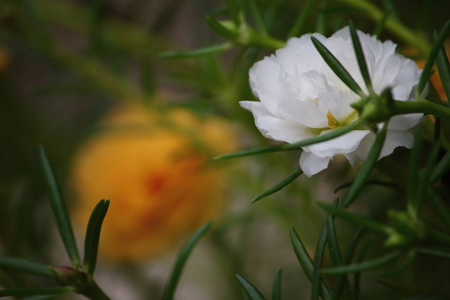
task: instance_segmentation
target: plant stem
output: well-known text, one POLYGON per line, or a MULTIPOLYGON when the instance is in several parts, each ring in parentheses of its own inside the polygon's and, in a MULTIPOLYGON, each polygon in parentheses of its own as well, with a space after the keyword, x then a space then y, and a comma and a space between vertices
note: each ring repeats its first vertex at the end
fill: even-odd
POLYGON ((88 289, 82 294, 89 298, 93 300, 111 300, 111 298, 105 294, 103 290, 93 281, 90 285, 88 289))
POLYGON ((436 117, 440 117, 450 119, 450 108, 440 105, 436 104, 426 101, 393 101, 393 115, 416 113, 432 114, 436 116, 436 117))
MULTIPOLYGON (((430 52, 431 48, 430 44, 426 39, 414 32, 409 29, 391 16, 388 16, 385 25, 386 28, 396 35, 405 42, 414 46, 419 50, 426 56, 430 52)), ((339 0, 342 2, 352 7, 360 10, 366 13, 369 17, 378 22, 383 18, 384 12, 382 11, 370 2, 366 0, 339 0)))

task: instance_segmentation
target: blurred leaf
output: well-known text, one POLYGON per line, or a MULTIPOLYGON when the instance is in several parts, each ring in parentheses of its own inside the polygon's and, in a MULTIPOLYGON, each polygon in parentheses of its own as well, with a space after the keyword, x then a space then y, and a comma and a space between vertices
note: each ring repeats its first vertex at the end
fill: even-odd
POLYGON ((439 138, 433 147, 429 155, 428 159, 423 176, 420 179, 419 185, 417 190, 415 194, 415 207, 417 213, 419 211, 422 200, 426 195, 426 193, 430 184, 430 178, 432 171, 432 169, 435 164, 439 154, 440 149, 442 144, 439 138))
POLYGON ((364 185, 370 176, 375 167, 376 162, 377 162, 383 147, 384 142, 386 135, 388 125, 389 124, 385 123, 382 129, 378 133, 374 142, 364 163, 357 173, 355 180, 350 189, 346 197, 344 202, 344 206, 347 207, 354 202, 361 191, 364 185))
MULTIPOLYGON (((294 228, 291 227, 290 231, 291 241, 297 258, 307 278, 311 281, 313 276, 313 263, 307 251, 294 228)), ((331 292, 325 284, 321 283, 321 289, 320 293, 324 300, 331 300, 332 298, 331 292)))
POLYGON ((430 190, 430 194, 429 200, 434 207, 435 211, 439 216, 448 229, 450 229, 450 212, 447 204, 431 189, 430 190))
POLYGON ((447 96, 447 99, 450 99, 450 65, 449 60, 446 53, 445 47, 441 46, 437 57, 436 63, 439 74, 443 88, 444 88, 445 95, 447 96))
POLYGON ((22 272, 43 276, 48 277, 53 277, 53 273, 44 265, 12 257, 0 256, 0 269, 17 271, 22 272))
POLYGON ((74 236, 67 211, 58 182, 54 174, 52 167, 43 147, 41 145, 39 149, 42 167, 43 167, 44 177, 46 184, 50 201, 57 223, 59 231, 67 252, 74 266, 79 267, 80 265, 80 259, 74 236))
POLYGON ((370 93, 374 93, 372 86, 372 85, 364 53, 359 37, 355 28, 352 21, 350 19, 349 24, 349 28, 352 41, 359 68, 364 81, 367 88, 370 93))
POLYGON ((413 203, 416 193, 419 170, 420 158, 423 137, 422 135, 425 122, 422 121, 417 128, 415 134, 414 140, 414 144, 411 152, 409 173, 408 180, 408 200, 413 203))
MULTIPOLYGON (((375 237, 372 233, 372 235, 370 235, 368 239, 365 241, 356 257, 355 262, 355 263, 359 263, 362 262, 366 254, 371 248, 372 245, 375 240, 375 237)), ((353 286, 354 294, 356 299, 360 299, 360 279, 361 275, 360 272, 353 273, 354 277, 354 281, 353 286)))
POLYGON ((173 269, 169 280, 165 288, 164 294, 162 300, 172 300, 182 272, 185 264, 190 254, 197 243, 204 235, 208 231, 211 226, 211 222, 208 222, 195 232, 189 239, 183 247, 180 252, 178 256, 177 260, 173 269))
POLYGON ((226 0, 227 3, 226 3, 229 13, 231 16, 233 21, 237 26, 240 25, 241 21, 240 16, 241 12, 241 8, 237 0, 226 0))
POLYGON ((366 217, 351 213, 343 209, 336 208, 329 204, 321 202, 316 202, 317 205, 327 211, 336 216, 340 217, 349 221, 355 224, 363 227, 375 232, 383 234, 388 234, 392 231, 390 227, 381 223, 373 221, 366 217))
POLYGON ((29 288, 24 288, 6 289, 0 290, 0 297, 15 296, 23 296, 44 295, 56 295, 69 293, 74 291, 74 288, 70 287, 63 287, 41 288, 33 288, 27 287, 29 288))
POLYGON ((421 95, 431 74, 433 66, 441 48, 444 40, 450 28, 450 20, 445 23, 443 28, 436 39, 431 50, 429 54, 426 62, 421 74, 418 86, 416 92, 416 98, 421 100, 421 95))
MULTIPOLYGON (((365 182, 365 185, 374 185, 382 187, 386 187, 398 189, 402 188, 397 184, 397 183, 385 181, 377 180, 369 180, 365 182)), ((343 189, 350 187, 351 187, 354 182, 352 181, 353 182, 349 182, 342 184, 335 188, 336 189, 332 192, 336 193, 343 189)))
POLYGON ((253 203, 259 201, 259 200, 264 198, 277 192, 282 189, 293 181, 297 178, 303 173, 299 166, 297 168, 286 177, 279 182, 260 194, 253 198, 251 202, 253 203))
POLYGON ((251 300, 263 300, 265 299, 258 289, 245 279, 241 276, 240 275, 236 275, 236 277, 244 290, 251 300))
POLYGON ((307 0, 299 15, 290 31, 288 38, 295 37, 297 37, 301 34, 303 27, 305 24, 308 16, 310 12, 315 1, 313 0, 307 0))
MULTIPOLYGON (((342 257, 337 237, 334 222, 334 217, 330 212, 327 217, 326 222, 328 230, 328 246, 330 254, 331 259, 333 263, 333 265, 337 266, 342 264, 342 257)), ((334 208, 338 206, 338 199, 336 199, 333 204, 334 208)))
POLYGON ((396 250, 380 258, 372 260, 357 264, 352 264, 350 265, 331 268, 321 270, 321 273, 330 275, 343 274, 365 271, 378 268, 383 266, 395 260, 402 254, 402 250, 396 250))
POLYGON ((327 4, 328 0, 322 0, 320 4, 320 8, 318 13, 317 15, 317 19, 316 32, 317 32, 325 36, 326 36, 326 25, 327 13, 326 15, 327 4))
POLYGON ((426 31, 425 25, 429 23, 430 19, 430 14, 432 10, 434 0, 424 0, 423 2, 422 0, 422 5, 417 10, 419 14, 415 19, 415 24, 417 29, 420 29, 426 31))
POLYGON ((272 291, 272 300, 280 300, 282 299, 281 286, 282 270, 280 269, 278 269, 275 278, 272 291))
MULTIPOLYGON (((353 235, 347 248, 345 253, 344 258, 343 264, 350 264, 353 258, 354 254, 363 232, 363 227, 358 227, 358 228, 353 235)), ((346 294, 351 294, 350 287, 346 274, 342 274, 338 276, 334 290, 334 299, 340 299, 345 286, 346 294)), ((345 300, 348 297, 344 297, 345 300)))
POLYGON ((364 122, 363 120, 359 119, 354 122, 348 125, 341 127, 323 135, 311 138, 292 144, 275 145, 252 149, 239 151, 233 153, 225 154, 214 157, 214 160, 220 160, 252 155, 267 153, 272 152, 283 151, 300 150, 300 147, 307 146, 313 144, 318 143, 329 140, 344 134, 353 130, 361 126, 364 122))
POLYGON ((210 27, 218 34, 231 41, 235 41, 238 37, 238 33, 235 31, 233 31, 223 25, 219 22, 212 18, 208 16, 206 16, 206 20, 210 27))
POLYGON ((176 51, 166 52, 159 54, 160 59, 161 58, 187 58, 196 57, 213 54, 220 53, 229 49, 232 47, 232 44, 227 42, 222 44, 209 46, 209 47, 202 48, 189 51, 176 51))
POLYGON ((266 36, 268 35, 267 29, 262 15, 260 10, 255 0, 245 0, 246 5, 251 13, 252 19, 255 23, 256 27, 260 33, 266 36))
POLYGON ((410 267, 412 263, 413 263, 415 258, 416 252, 415 250, 410 250, 412 251, 409 251, 406 258, 404 262, 403 262, 398 266, 397 266, 392 269, 388 270, 380 275, 380 277, 387 278, 392 277, 401 273, 410 267))
POLYGON ((317 243, 314 257, 313 266, 312 276, 311 281, 312 285, 311 292, 311 300, 318 300, 320 292, 321 286, 321 281, 320 270, 322 266, 322 263, 328 236, 328 232, 327 221, 323 226, 322 231, 319 237, 318 243, 317 243))
POLYGON ((88 275, 92 275, 94 272, 96 266, 97 256, 100 234, 101 229, 104 218, 108 210, 110 201, 103 199, 97 204, 92 213, 89 220, 86 233, 85 240, 84 259, 83 263, 85 267, 85 270, 88 275))
POLYGON ((357 94, 361 96, 365 96, 362 90, 356 82, 348 72, 343 66, 329 50, 318 40, 313 36, 311 36, 311 40, 321 56, 336 75, 340 78, 343 83, 357 94))
POLYGON ((386 23, 387 19, 391 16, 392 12, 392 10, 386 10, 382 17, 377 23, 377 25, 374 31, 374 35, 375 35, 377 39, 379 38, 386 25, 386 23))
POLYGON ((446 249, 439 249, 421 248, 417 248, 416 251, 421 254, 434 256, 446 259, 450 259, 450 251, 446 249))

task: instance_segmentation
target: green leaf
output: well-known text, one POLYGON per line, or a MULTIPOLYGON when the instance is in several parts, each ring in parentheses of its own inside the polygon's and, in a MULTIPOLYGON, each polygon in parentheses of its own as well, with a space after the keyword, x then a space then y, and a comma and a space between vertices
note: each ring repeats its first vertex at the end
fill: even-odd
POLYGON ((435 184, 438 180, 442 178, 444 174, 448 172, 450 169, 450 151, 447 151, 446 154, 445 154, 434 168, 430 176, 430 183, 435 184))
MULTIPOLYGON (((344 264, 348 264, 351 262, 358 244, 362 235, 363 231, 363 227, 358 227, 358 228, 353 235, 344 255, 344 264)), ((334 299, 340 299, 345 286, 346 294, 350 294, 350 288, 348 280, 346 274, 342 274, 338 276, 334 290, 334 299)), ((345 296, 344 299, 348 299, 345 296)))
POLYGON ((297 178, 303 173, 300 167, 298 167, 286 177, 265 191, 258 195, 252 199, 252 203, 256 202, 264 198, 277 192, 282 189, 293 181, 297 178))
POLYGON ((232 48, 232 44, 227 42, 222 44, 209 46, 204 48, 192 50, 190 51, 177 51, 165 52, 158 55, 161 58, 169 58, 173 59, 188 58, 196 57, 215 54, 220 53, 229 49, 232 48))
MULTIPOLYGON (((307 278, 311 281, 313 277, 313 263, 309 255, 299 237, 296 231, 291 227, 290 231, 291 241, 297 258, 307 278)), ((324 300, 331 300, 332 296, 330 290, 324 285, 326 284, 321 283, 321 288, 320 293, 324 300)))
POLYGON ((431 74, 432 68, 442 46, 442 44, 450 28, 450 20, 445 23, 443 28, 439 34, 429 54, 421 75, 418 86, 416 92, 416 98, 421 100, 421 95, 431 74))
POLYGON ((388 226, 378 222, 376 222, 367 218, 347 211, 343 209, 336 208, 329 204, 321 202, 316 202, 317 205, 327 211, 336 216, 340 217, 349 221, 355 224, 363 227, 375 232, 383 234, 388 234, 391 232, 391 228, 388 226))
POLYGON ((281 290, 281 286, 282 270, 280 269, 278 269, 275 278, 272 291, 272 300, 281 300, 282 298, 281 290))
POLYGON ((204 235, 208 231, 211 226, 211 222, 208 222, 195 232, 189 239, 183 247, 180 252, 178 256, 177 260, 173 269, 169 280, 165 288, 164 294, 162 300, 172 300, 182 272, 185 264, 190 254, 197 243, 204 235))
POLYGON ((236 275, 236 277, 242 287, 251 300, 265 300, 265 299, 258 289, 240 275, 236 275))
POLYGON ((313 0, 307 0, 307 1, 302 9, 291 30, 288 37, 295 37, 299 36, 306 22, 307 17, 309 14, 315 1, 313 0))
POLYGON ((220 160, 253 155, 281 151, 287 151, 300 150, 301 147, 325 141, 330 140, 353 130, 363 125, 364 121, 359 119, 354 122, 348 125, 341 127, 323 135, 311 138, 292 144, 275 145, 252 149, 239 151, 237 152, 220 155, 213 158, 215 160, 220 160))
POLYGON ((419 170, 420 157, 423 137, 422 133, 425 122, 422 121, 416 130, 414 141, 414 145, 411 152, 410 163, 409 175, 408 180, 408 198, 411 203, 413 203, 416 193, 419 170))
MULTIPOLYGON (((342 257, 339 245, 337 238, 334 222, 334 217, 332 214, 328 214, 326 221, 327 226, 328 230, 328 246, 330 254, 331 259, 333 263, 333 265, 337 266, 342 264, 342 257)), ((334 207, 337 207, 338 203, 338 199, 336 199, 333 204, 334 207)))
POLYGON ((381 34, 385 27, 387 19, 391 16, 392 12, 392 10, 386 10, 382 17, 377 23, 377 25, 374 31, 374 34, 378 40, 381 34))
POLYGON ((388 125, 386 122, 383 127, 377 135, 375 140, 365 162, 359 170, 356 176, 355 180, 350 189, 348 193, 344 202, 344 206, 347 207, 354 202, 361 191, 364 185, 370 176, 374 168, 383 147, 384 142, 386 135, 388 125))
POLYGON ((434 256, 446 259, 450 259, 450 251, 445 249, 437 249, 423 248, 419 248, 415 250, 417 251, 416 252, 421 254, 434 256))
POLYGON ((86 273, 89 275, 93 274, 96 266, 99 241, 102 224, 109 207, 109 200, 105 200, 103 199, 97 204, 92 213, 89 220, 86 232, 85 240, 84 259, 83 263, 85 268, 86 273))
POLYGON ((420 207, 422 200, 426 195, 427 190, 430 185, 430 178, 433 166, 434 166, 438 157, 440 149, 441 149, 441 141, 439 138, 438 140, 433 147, 429 155, 428 162, 427 162, 423 176, 420 178, 420 182, 417 190, 415 194, 415 200, 414 202, 416 211, 417 213, 420 208, 420 207))
POLYGON ((22 288, 6 289, 0 290, 0 297, 17 296, 24 296, 45 295, 55 295, 64 294, 72 292, 74 292, 74 288, 70 287, 54 287, 50 288, 22 288))
POLYGON ((317 15, 317 19, 316 32, 317 32, 325 36, 326 34, 326 25, 327 13, 326 15, 327 4, 328 0, 322 0, 321 2, 319 11, 317 15))
POLYGON ((414 250, 410 250, 412 251, 409 251, 405 260, 400 265, 393 268, 381 274, 380 277, 387 278, 395 276, 409 268, 414 261, 416 255, 416 251, 414 250))
POLYGON ((67 211, 58 182, 55 176, 49 160, 43 147, 39 147, 41 162, 43 168, 44 176, 53 212, 54 213, 59 231, 67 252, 74 266, 80 267, 80 259, 74 236, 67 211))
POLYGON ((9 270, 28 273, 48 277, 53 277, 53 273, 44 265, 16 258, 4 256, 0 256, 0 269, 9 270))
POLYGON ((396 250, 380 258, 372 260, 357 264, 352 264, 350 265, 331 268, 321 270, 321 273, 330 275, 345 274, 359 272, 379 268, 395 260, 402 254, 402 250, 396 250))
POLYGON ((255 1, 256 0, 245 0, 247 6, 252 16, 252 18, 255 23, 256 27, 260 33, 266 36, 268 35, 265 23, 260 10, 258 6, 255 1))
POLYGON ((364 81, 367 88, 370 93, 374 93, 372 86, 371 80, 364 53, 359 37, 355 28, 352 21, 349 21, 349 28, 352 41, 359 68, 364 81))
POLYGON ((447 97, 447 99, 450 99, 450 64, 444 47, 442 46, 441 45, 437 58, 436 63, 437 67, 445 93, 447 97))
POLYGON ((238 26, 240 25, 241 21, 240 15, 241 13, 241 9, 239 6, 239 5, 236 0, 226 0, 226 4, 228 11, 231 16, 234 23, 235 24, 238 26))
POLYGON ((210 27, 217 33, 227 39, 231 41, 233 41, 237 39, 238 35, 238 33, 229 29, 223 25, 219 22, 212 18, 208 16, 206 16, 206 20, 210 27))
POLYGON ((356 82, 348 72, 343 66, 329 50, 318 40, 313 36, 311 36, 311 40, 318 51, 327 64, 332 70, 341 80, 341 81, 357 94, 361 96, 365 96, 362 90, 356 82))
MULTIPOLYGON (((379 180, 369 180, 367 181, 366 181, 365 185, 376 185, 382 187, 386 187, 398 189, 402 188, 397 184, 397 183, 379 180)), ((347 188, 351 187, 354 182, 352 181, 353 182, 349 182, 342 184, 335 188, 336 189, 332 192, 336 193, 341 190, 347 188)))
POLYGON ((322 266, 323 257, 325 250, 328 235, 328 231, 327 222, 323 226, 322 231, 319 237, 318 243, 317 243, 314 257, 312 277, 311 280, 312 285, 311 294, 311 300, 318 300, 320 292, 321 286, 321 281, 320 270, 322 266))
POLYGON ((438 196, 434 190, 430 188, 430 194, 431 194, 429 199, 435 210, 435 211, 439 216, 448 229, 450 229, 450 212, 447 204, 438 196))

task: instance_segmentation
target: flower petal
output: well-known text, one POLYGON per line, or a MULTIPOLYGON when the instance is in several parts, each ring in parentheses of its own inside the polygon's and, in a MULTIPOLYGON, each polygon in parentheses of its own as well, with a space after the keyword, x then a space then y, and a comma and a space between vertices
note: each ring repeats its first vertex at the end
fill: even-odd
MULTIPOLYGON (((370 130, 354 130, 331 140, 319 143, 309 146, 309 151, 320 157, 332 157, 338 154, 346 154, 354 152, 358 147, 363 138, 367 136, 370 132, 370 130)), ((321 135, 326 134, 329 130, 321 133, 321 135)))
POLYGON ((301 168, 303 172, 307 177, 312 177, 310 176, 314 175, 327 168, 330 160, 332 158, 328 157, 319 157, 314 155, 313 153, 304 151, 301 155, 299 161, 300 168, 301 168))

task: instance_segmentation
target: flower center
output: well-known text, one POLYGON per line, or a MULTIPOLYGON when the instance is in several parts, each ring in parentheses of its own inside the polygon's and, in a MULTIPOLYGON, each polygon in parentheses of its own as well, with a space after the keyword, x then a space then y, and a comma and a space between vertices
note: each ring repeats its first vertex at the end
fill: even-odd
POLYGON ((327 113, 328 125, 329 126, 332 128, 336 128, 339 124, 339 123, 336 119, 332 114, 333 113, 329 112, 327 113))

